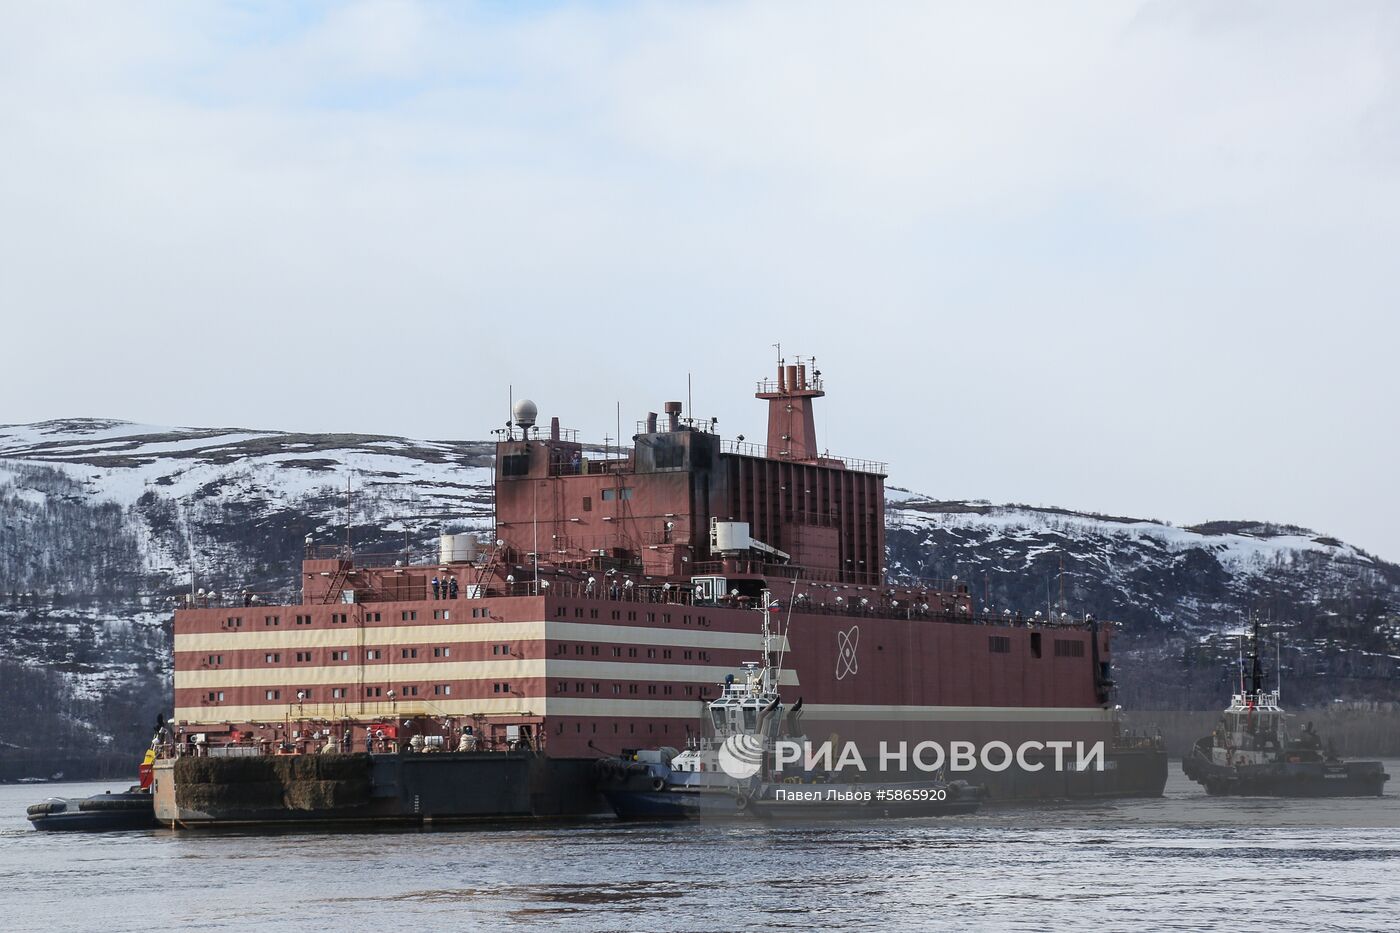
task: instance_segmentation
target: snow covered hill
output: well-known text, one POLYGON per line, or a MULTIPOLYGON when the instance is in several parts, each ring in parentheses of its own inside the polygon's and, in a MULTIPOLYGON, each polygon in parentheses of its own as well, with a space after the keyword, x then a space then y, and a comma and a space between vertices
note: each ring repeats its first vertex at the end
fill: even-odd
MULTIPOLYGON (((488 527, 491 519, 491 443, 356 435, 317 435, 241 429, 168 428, 104 420, 76 419, 0 427, 0 698, 32 713, 22 728, 75 744, 131 741, 169 691, 169 599, 191 586, 293 592, 304 538, 342 541, 348 531, 357 549, 430 548, 438 533, 488 527)), ((1124 702, 1164 705, 1195 699, 1214 706, 1227 633, 1254 611, 1289 629, 1298 671, 1329 682, 1342 669, 1351 696, 1392 698, 1400 684, 1394 655, 1400 654, 1400 567, 1301 528, 1257 522, 1217 522, 1182 529, 1162 522, 981 502, 949 502, 890 487, 889 566, 891 576, 959 577, 986 604, 1000 611, 1093 613, 1122 622, 1120 663, 1124 702)))

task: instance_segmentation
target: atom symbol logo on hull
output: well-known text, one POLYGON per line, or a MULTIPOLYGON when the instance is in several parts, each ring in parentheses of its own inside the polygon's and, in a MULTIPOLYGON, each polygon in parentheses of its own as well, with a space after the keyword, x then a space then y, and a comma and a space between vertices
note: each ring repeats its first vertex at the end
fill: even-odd
POLYGON ((860 634, 858 625, 854 625, 847 631, 837 631, 838 655, 835 674, 837 681, 847 676, 857 675, 858 667, 857 648, 860 634))

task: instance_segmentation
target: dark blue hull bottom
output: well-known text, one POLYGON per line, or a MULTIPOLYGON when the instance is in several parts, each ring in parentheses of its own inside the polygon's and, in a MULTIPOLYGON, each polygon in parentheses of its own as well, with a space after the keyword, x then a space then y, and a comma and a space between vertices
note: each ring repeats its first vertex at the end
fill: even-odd
POLYGON ((30 807, 27 817, 35 829, 47 831, 68 831, 91 832, 131 830, 155 828, 159 825, 155 819, 152 795, 143 793, 108 793, 80 799, 53 799, 30 807))
POLYGON ((1244 767, 1222 767, 1194 753, 1183 760, 1183 770, 1186 775, 1202 785, 1211 796, 1264 796, 1309 798, 1382 796, 1388 777, 1379 761, 1359 762, 1286 762, 1244 767))

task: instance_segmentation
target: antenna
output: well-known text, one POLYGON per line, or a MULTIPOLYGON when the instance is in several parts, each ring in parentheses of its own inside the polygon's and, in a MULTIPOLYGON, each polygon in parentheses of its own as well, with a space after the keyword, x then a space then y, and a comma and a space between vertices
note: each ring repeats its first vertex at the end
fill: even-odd
POLYGON ((1239 672, 1239 696, 1245 695, 1245 632, 1240 629, 1239 638, 1239 663, 1235 665, 1239 672))
POLYGON ((347 495, 346 518, 346 559, 350 559, 352 541, 351 540, 352 501, 351 475, 347 470, 347 495))
POLYGON ((687 417, 693 424, 694 415, 693 408, 692 385, 692 373, 688 372, 687 375, 687 410, 686 408, 687 417))
POLYGON ((1258 695, 1262 690, 1263 676, 1259 650, 1259 621, 1257 613, 1253 621, 1253 631, 1251 657, 1250 688, 1252 694, 1258 695))
POLYGON ((1059 608, 1063 613, 1066 608, 1064 594, 1064 557, 1061 553, 1059 565, 1059 608))
POLYGON ((1278 699, 1279 704, 1281 705, 1281 685, 1282 677, 1281 654, 1281 633, 1276 631, 1276 688, 1275 693, 1278 699))

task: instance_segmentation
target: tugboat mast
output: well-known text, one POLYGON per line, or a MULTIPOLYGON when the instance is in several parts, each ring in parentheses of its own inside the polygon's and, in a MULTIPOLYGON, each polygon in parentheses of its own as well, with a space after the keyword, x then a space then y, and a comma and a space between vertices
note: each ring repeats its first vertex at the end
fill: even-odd
POLYGON ((1259 623, 1257 614, 1253 621, 1253 638, 1251 656, 1250 693, 1255 696, 1259 696, 1263 690, 1263 673, 1259 650, 1259 623))

